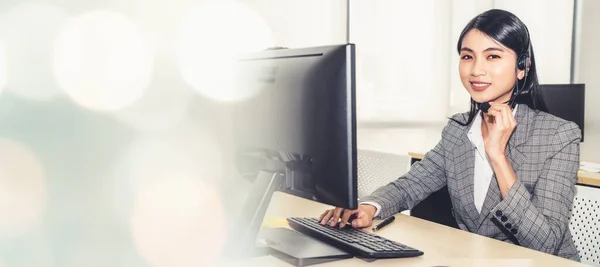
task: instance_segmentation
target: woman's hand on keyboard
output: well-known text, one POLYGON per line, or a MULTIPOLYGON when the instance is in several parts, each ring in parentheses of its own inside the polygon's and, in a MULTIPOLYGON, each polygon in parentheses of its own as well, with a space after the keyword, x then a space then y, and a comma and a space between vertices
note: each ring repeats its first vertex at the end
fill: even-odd
POLYGON ((359 205, 358 209, 352 210, 341 208, 336 208, 327 210, 321 215, 319 219, 320 223, 324 225, 328 223, 332 226, 336 226, 337 225, 342 228, 349 223, 355 228, 363 228, 368 227, 372 225, 374 214, 375 216, 376 209, 374 206, 367 204, 359 205), (356 218, 349 222, 351 216, 356 218))

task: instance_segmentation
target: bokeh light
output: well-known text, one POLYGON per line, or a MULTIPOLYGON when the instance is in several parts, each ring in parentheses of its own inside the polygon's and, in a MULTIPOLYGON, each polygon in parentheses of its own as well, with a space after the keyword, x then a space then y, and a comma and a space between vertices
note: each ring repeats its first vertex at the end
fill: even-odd
MULTIPOLYGON (((0 37, 5 43, 6 55, 6 66, 9 70, 10 75, 7 80, 9 90, 20 97, 36 100, 52 100, 61 94, 52 71, 53 61, 53 43, 57 33, 67 17, 65 12, 56 7, 46 3, 27 2, 16 6, 8 10, 0 19, 0 37)), ((0 74, 0 87, 5 78, 0 74)), ((0 73, 2 72, 2 59, 0 57, 0 73)))
POLYGON ((15 237, 25 233, 31 230, 39 224, 44 210, 46 198, 46 185, 43 167, 39 160, 30 150, 20 143, 5 139, 0 139, 0 236, 15 237))
POLYGON ((185 81, 205 97, 220 101, 237 101, 245 99, 255 94, 260 87, 252 86, 236 86, 237 61, 239 56, 246 53, 260 51, 273 46, 273 40, 270 28, 261 16, 245 5, 237 1, 225 0, 207 1, 193 9, 185 18, 176 43, 176 57, 180 71, 185 81))
POLYGON ((56 251, 56 247, 52 246, 52 242, 48 235, 44 231, 44 227, 39 227, 37 229, 18 237, 12 237, 0 239, 3 242, 0 242, 0 267, 3 266, 1 263, 7 264, 4 266, 39 266, 52 267, 58 265, 55 265, 57 258, 56 251))
POLYGON ((102 0, 116 10, 120 10, 129 15, 145 29, 150 29, 158 36, 156 36, 159 42, 170 42, 174 33, 174 29, 180 21, 183 15, 187 13, 191 7, 195 6, 197 3, 206 0, 177 0, 176 3, 166 5, 164 1, 132 0, 125 1, 121 0, 102 0))
POLYGON ((7 81, 7 71, 6 56, 4 46, 2 42, 0 42, 0 92, 1 94, 6 85, 7 81))
POLYGON ((135 191, 146 183, 152 182, 151 178, 169 176, 175 172, 187 177, 197 177, 206 181, 214 181, 221 178, 223 165, 221 149, 213 136, 206 131, 188 126, 167 131, 151 132, 143 134, 136 138, 127 149, 119 170, 122 176, 129 180, 129 187, 135 191))
POLYGON ((221 205, 221 200, 216 189, 209 186, 194 177, 187 177, 179 176, 175 171, 172 175, 158 179, 152 183, 141 188, 137 196, 131 221, 131 230, 134 244, 143 258, 147 260, 150 265, 155 267, 214 266, 226 239, 226 228, 223 209, 221 205))
POLYGON ((60 85, 71 99, 78 104, 87 108, 98 111, 116 111, 129 106, 141 97, 150 82, 153 69, 153 46, 140 29, 125 16, 114 12, 98 10, 90 12, 68 20, 57 38, 55 53, 55 73, 60 85))
POLYGON ((132 105, 119 111, 114 113, 115 117, 123 123, 139 131, 157 131, 170 129, 180 123, 185 117, 190 102, 193 98, 192 93, 182 81, 174 80, 169 77, 160 76, 156 78, 148 88, 143 96, 132 105))
POLYGON ((223 164, 221 148, 213 135, 208 131, 191 126, 187 122, 182 125, 167 131, 147 132, 140 132, 137 137, 126 150, 116 171, 114 207, 117 214, 123 223, 129 226, 134 246, 143 259, 152 266, 209 266, 226 237, 224 211, 219 191, 219 183, 222 177, 223 164))

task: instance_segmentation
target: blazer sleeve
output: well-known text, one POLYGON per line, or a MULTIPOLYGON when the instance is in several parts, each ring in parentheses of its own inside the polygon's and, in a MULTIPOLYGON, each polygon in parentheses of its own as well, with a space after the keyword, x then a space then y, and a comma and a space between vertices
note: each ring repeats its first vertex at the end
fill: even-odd
POLYGON ((446 142, 444 137, 447 134, 448 128, 452 125, 448 124, 442 132, 442 138, 434 148, 425 154, 423 159, 413 164, 407 173, 394 181, 377 189, 370 195, 360 199, 360 203, 377 203, 381 209, 377 211, 377 218, 385 218, 405 210, 410 209, 432 193, 440 189, 447 184, 445 172, 445 160, 446 142))
POLYGON ((545 162, 539 177, 531 195, 519 179, 513 184, 505 198, 495 207, 491 211, 496 221, 516 238, 520 245, 533 249, 553 254, 560 249, 564 235, 568 229, 570 210, 574 201, 575 187, 578 178, 579 160, 579 144, 581 136, 579 128, 573 122, 567 122, 559 126, 555 135, 550 138, 550 156, 545 162))

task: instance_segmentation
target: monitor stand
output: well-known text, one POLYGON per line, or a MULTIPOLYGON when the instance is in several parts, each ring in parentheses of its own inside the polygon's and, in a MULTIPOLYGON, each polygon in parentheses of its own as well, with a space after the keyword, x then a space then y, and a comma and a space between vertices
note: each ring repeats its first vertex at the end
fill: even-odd
POLYGON ((239 226, 230 237, 225 248, 223 257, 240 260, 245 258, 272 255, 296 266, 305 266, 353 257, 351 254, 296 231, 286 228, 266 228, 261 230, 261 226, 269 204, 273 195, 276 190, 283 190, 286 180, 284 174, 275 172, 260 171, 256 178, 242 210, 236 226, 239 226), (259 242, 256 241, 259 236, 259 242))

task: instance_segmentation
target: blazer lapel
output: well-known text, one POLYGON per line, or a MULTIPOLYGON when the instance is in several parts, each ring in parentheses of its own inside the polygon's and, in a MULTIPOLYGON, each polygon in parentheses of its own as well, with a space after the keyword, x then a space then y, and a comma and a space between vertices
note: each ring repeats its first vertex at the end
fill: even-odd
POLYGON ((510 139, 508 144, 507 151, 507 155, 515 173, 519 170, 520 166, 523 161, 525 157, 522 151, 522 145, 528 140, 529 136, 529 124, 530 126, 535 115, 535 111, 531 109, 525 105, 519 105, 515 118, 517 126, 510 139))
MULTIPOLYGON (((525 157, 521 150, 520 146, 527 141, 529 131, 528 127, 535 114, 527 105, 519 105, 514 119, 517 121, 517 126, 511 137, 507 146, 507 155, 515 174, 519 169, 525 157)), ((499 203, 502 199, 501 194, 495 173, 490 182, 487 194, 482 207, 480 219, 477 228, 479 229, 485 220, 490 217, 489 211, 499 203)))
MULTIPOLYGON (((461 136, 461 144, 456 146, 453 151, 454 165, 458 188, 457 187, 460 197, 460 201, 471 221, 469 228, 476 228, 479 217, 479 214, 475 206, 474 201, 473 176, 474 178, 474 158, 475 148, 469 140, 468 141, 467 131, 461 136)), ((471 127, 468 125, 467 130, 471 127)))

